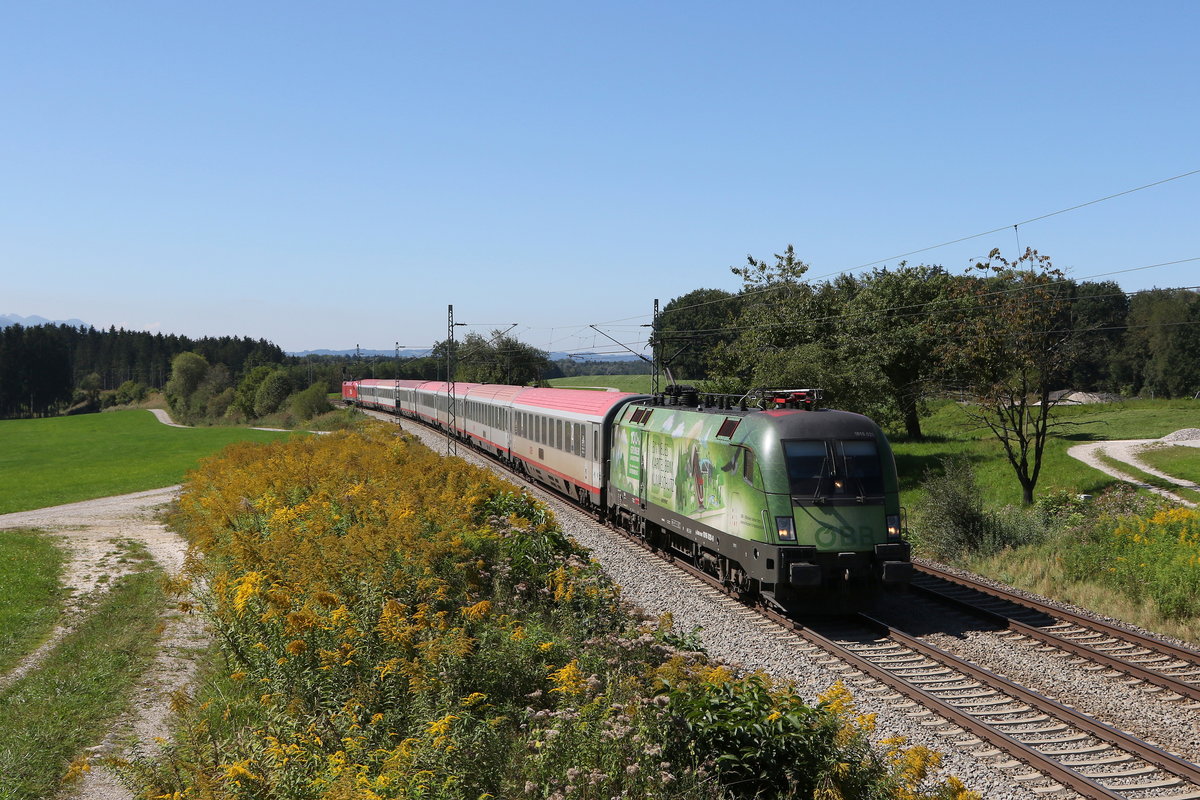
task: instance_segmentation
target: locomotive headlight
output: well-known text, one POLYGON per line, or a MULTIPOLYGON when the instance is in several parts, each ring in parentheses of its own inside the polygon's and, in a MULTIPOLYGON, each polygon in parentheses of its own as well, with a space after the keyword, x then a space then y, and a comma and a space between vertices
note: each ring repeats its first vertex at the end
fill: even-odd
POLYGON ((887 539, 889 542, 900 541, 901 535, 901 520, 900 515, 887 515, 886 519, 887 533, 887 539))
POLYGON ((776 518, 778 538, 782 541, 795 541, 796 536, 793 517, 787 516, 780 516, 776 518))

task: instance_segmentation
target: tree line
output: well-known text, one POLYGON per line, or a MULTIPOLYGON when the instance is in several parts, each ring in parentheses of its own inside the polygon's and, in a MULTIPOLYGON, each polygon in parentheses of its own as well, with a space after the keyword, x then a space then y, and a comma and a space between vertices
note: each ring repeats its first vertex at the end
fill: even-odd
POLYGON ((226 336, 195 339, 180 335, 122 330, 114 327, 107 330, 48 324, 36 326, 11 325, 0 330, 0 418, 39 416, 63 413, 72 407, 93 408, 102 394, 113 396, 124 387, 123 396, 132 397, 151 387, 161 387, 168 380, 173 358, 183 352, 195 352, 238 373, 257 364, 283 362, 284 351, 266 340, 226 336))
POLYGON ((961 274, 952 274, 940 265, 901 265, 814 283, 803 279, 808 267, 790 245, 772 261, 748 257, 746 265, 731 269, 744 283, 739 293, 699 288, 669 302, 656 320, 651 341, 657 355, 675 375, 699 380, 703 392, 742 393, 757 385, 824 389, 833 406, 865 414, 916 439, 922 438, 921 418, 930 399, 948 394, 999 441, 1022 487, 1026 504, 1032 501, 1047 435, 1058 422, 1051 411, 1067 390, 1156 397, 1193 397, 1200 391, 1200 294, 1190 289, 1157 289, 1129 294, 1113 283, 1070 280, 1044 255, 1030 249, 1010 260, 996 250, 961 274))
POLYGON ((1049 379, 1055 388, 1108 393, 1129 397, 1193 397, 1200 389, 1200 294, 1190 289, 1159 289, 1127 294, 1114 282, 1075 281, 1065 277, 1034 251, 1004 266, 999 252, 960 275, 937 265, 907 265, 810 283, 802 279, 808 268, 789 247, 770 262, 749 257, 747 266, 731 268, 744 282, 739 293, 700 288, 669 301, 656 322, 651 345, 676 377, 701 382, 708 390, 737 392, 764 385, 803 384, 823 387, 840 405, 904 427, 908 434, 919 438, 922 404, 932 396, 962 391, 975 377, 963 357, 980 346, 983 331, 1013 342, 1041 328, 1052 334, 1063 355, 1049 379), (1030 283, 1035 274, 1039 292, 1030 283))

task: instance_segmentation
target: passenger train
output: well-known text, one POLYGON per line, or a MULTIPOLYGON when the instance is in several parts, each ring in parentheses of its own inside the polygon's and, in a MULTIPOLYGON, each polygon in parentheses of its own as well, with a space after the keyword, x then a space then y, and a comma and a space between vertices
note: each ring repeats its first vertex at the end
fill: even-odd
POLYGON ((806 610, 839 598, 870 598, 881 588, 906 586, 912 573, 892 449, 880 428, 866 416, 818 407, 819 390, 761 389, 740 398, 701 395, 687 388, 656 396, 619 392, 464 383, 451 384, 435 381, 361 380, 343 382, 344 402, 418 420, 468 442, 526 476, 566 496, 593 513, 710 572, 739 593, 788 611, 806 610))

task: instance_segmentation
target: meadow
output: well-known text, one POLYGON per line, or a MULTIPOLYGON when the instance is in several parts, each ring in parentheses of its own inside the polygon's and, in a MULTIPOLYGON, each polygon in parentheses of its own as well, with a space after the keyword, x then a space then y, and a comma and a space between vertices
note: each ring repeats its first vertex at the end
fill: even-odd
POLYGON ((162 576, 143 549, 136 551, 142 569, 118 579, 77 628, 67 635, 37 668, 0 693, 0 776, 0 800, 35 800, 59 795, 62 783, 76 779, 88 765, 85 759, 76 758, 81 749, 98 743, 127 704, 131 685, 151 662, 159 631, 159 613, 163 607, 162 576))
POLYGON ((0 514, 168 486, 179 483, 187 471, 195 467, 200 458, 211 454, 232 443, 241 441, 270 442, 288 434, 229 427, 184 429, 163 425, 147 410, 126 410, 106 413, 28 420, 0 420, 0 514))
MULTIPOLYGON (((1119 481, 1068 456, 1066 450, 1077 444, 1107 440, 1158 438, 1182 428, 1195 427, 1200 419, 1200 403, 1188 400, 1136 400, 1119 403, 1057 407, 1053 413, 1057 424, 1047 443, 1036 496, 1061 493, 1097 495, 1119 481)), ((974 424, 956 402, 941 402, 921 422, 926 441, 911 441, 900 435, 891 436, 900 478, 903 504, 910 508, 915 507, 924 493, 921 485, 928 471, 938 472, 943 458, 956 456, 968 459, 974 468, 985 504, 992 507, 1020 504, 1020 486, 1000 444, 988 430, 974 424)))
MULTIPOLYGON (((1200 484, 1200 448, 1176 445, 1149 449, 1138 455, 1140 459, 1154 468, 1180 479, 1196 484, 1200 484)), ((1200 426, 1200 413, 1192 422, 1200 426)))
POLYGON ((561 388, 586 388, 593 389, 599 387, 616 389, 617 391, 650 394, 652 380, 650 375, 645 375, 603 375, 577 376, 566 378, 557 378, 547 381, 552 387, 561 388))
MULTIPOLYGON (((922 422, 929 440, 911 443, 900 436, 893 440, 905 506, 918 512, 930 507, 924 481, 940 473, 944 458, 961 457, 971 464, 981 502, 983 523, 996 531, 987 550, 955 554, 954 560, 983 575, 1194 642, 1200 642, 1200 586, 1196 583, 1200 561, 1196 525, 1200 515, 1181 509, 1170 511, 1163 500, 1091 468, 1067 455, 1067 449, 1079 443, 1129 439, 1155 439, 1180 429, 1198 426, 1200 407, 1195 401, 1157 401, 1057 407, 1055 417, 1060 424, 1048 441, 1034 509, 1020 509, 1020 487, 999 443, 985 430, 975 429, 958 404, 944 403, 922 422), (1092 501, 1079 501, 1080 494, 1093 497, 1092 501)), ((1184 480, 1194 476, 1200 449, 1175 447, 1151 450, 1146 461, 1184 480)), ((1101 454, 1102 461, 1147 484, 1171 488, 1169 482, 1101 454)), ((919 512, 910 518, 911 532, 922 556, 944 557, 927 548, 919 512)), ((1185 490, 1184 497, 1198 496, 1185 490)))
POLYGON ((46 637, 60 616, 63 597, 59 579, 64 553, 47 539, 27 530, 0 530, 0 675, 4 674, 24 655, 46 637))

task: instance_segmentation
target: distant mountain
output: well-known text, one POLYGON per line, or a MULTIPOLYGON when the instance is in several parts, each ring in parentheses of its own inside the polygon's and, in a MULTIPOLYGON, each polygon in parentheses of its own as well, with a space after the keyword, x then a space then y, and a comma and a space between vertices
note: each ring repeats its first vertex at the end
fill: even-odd
POLYGON ((18 324, 26 327, 50 324, 64 324, 73 327, 91 327, 89 324, 74 318, 66 320, 50 320, 40 316, 34 315, 26 317, 14 314, 0 314, 0 329, 11 325, 18 324))

